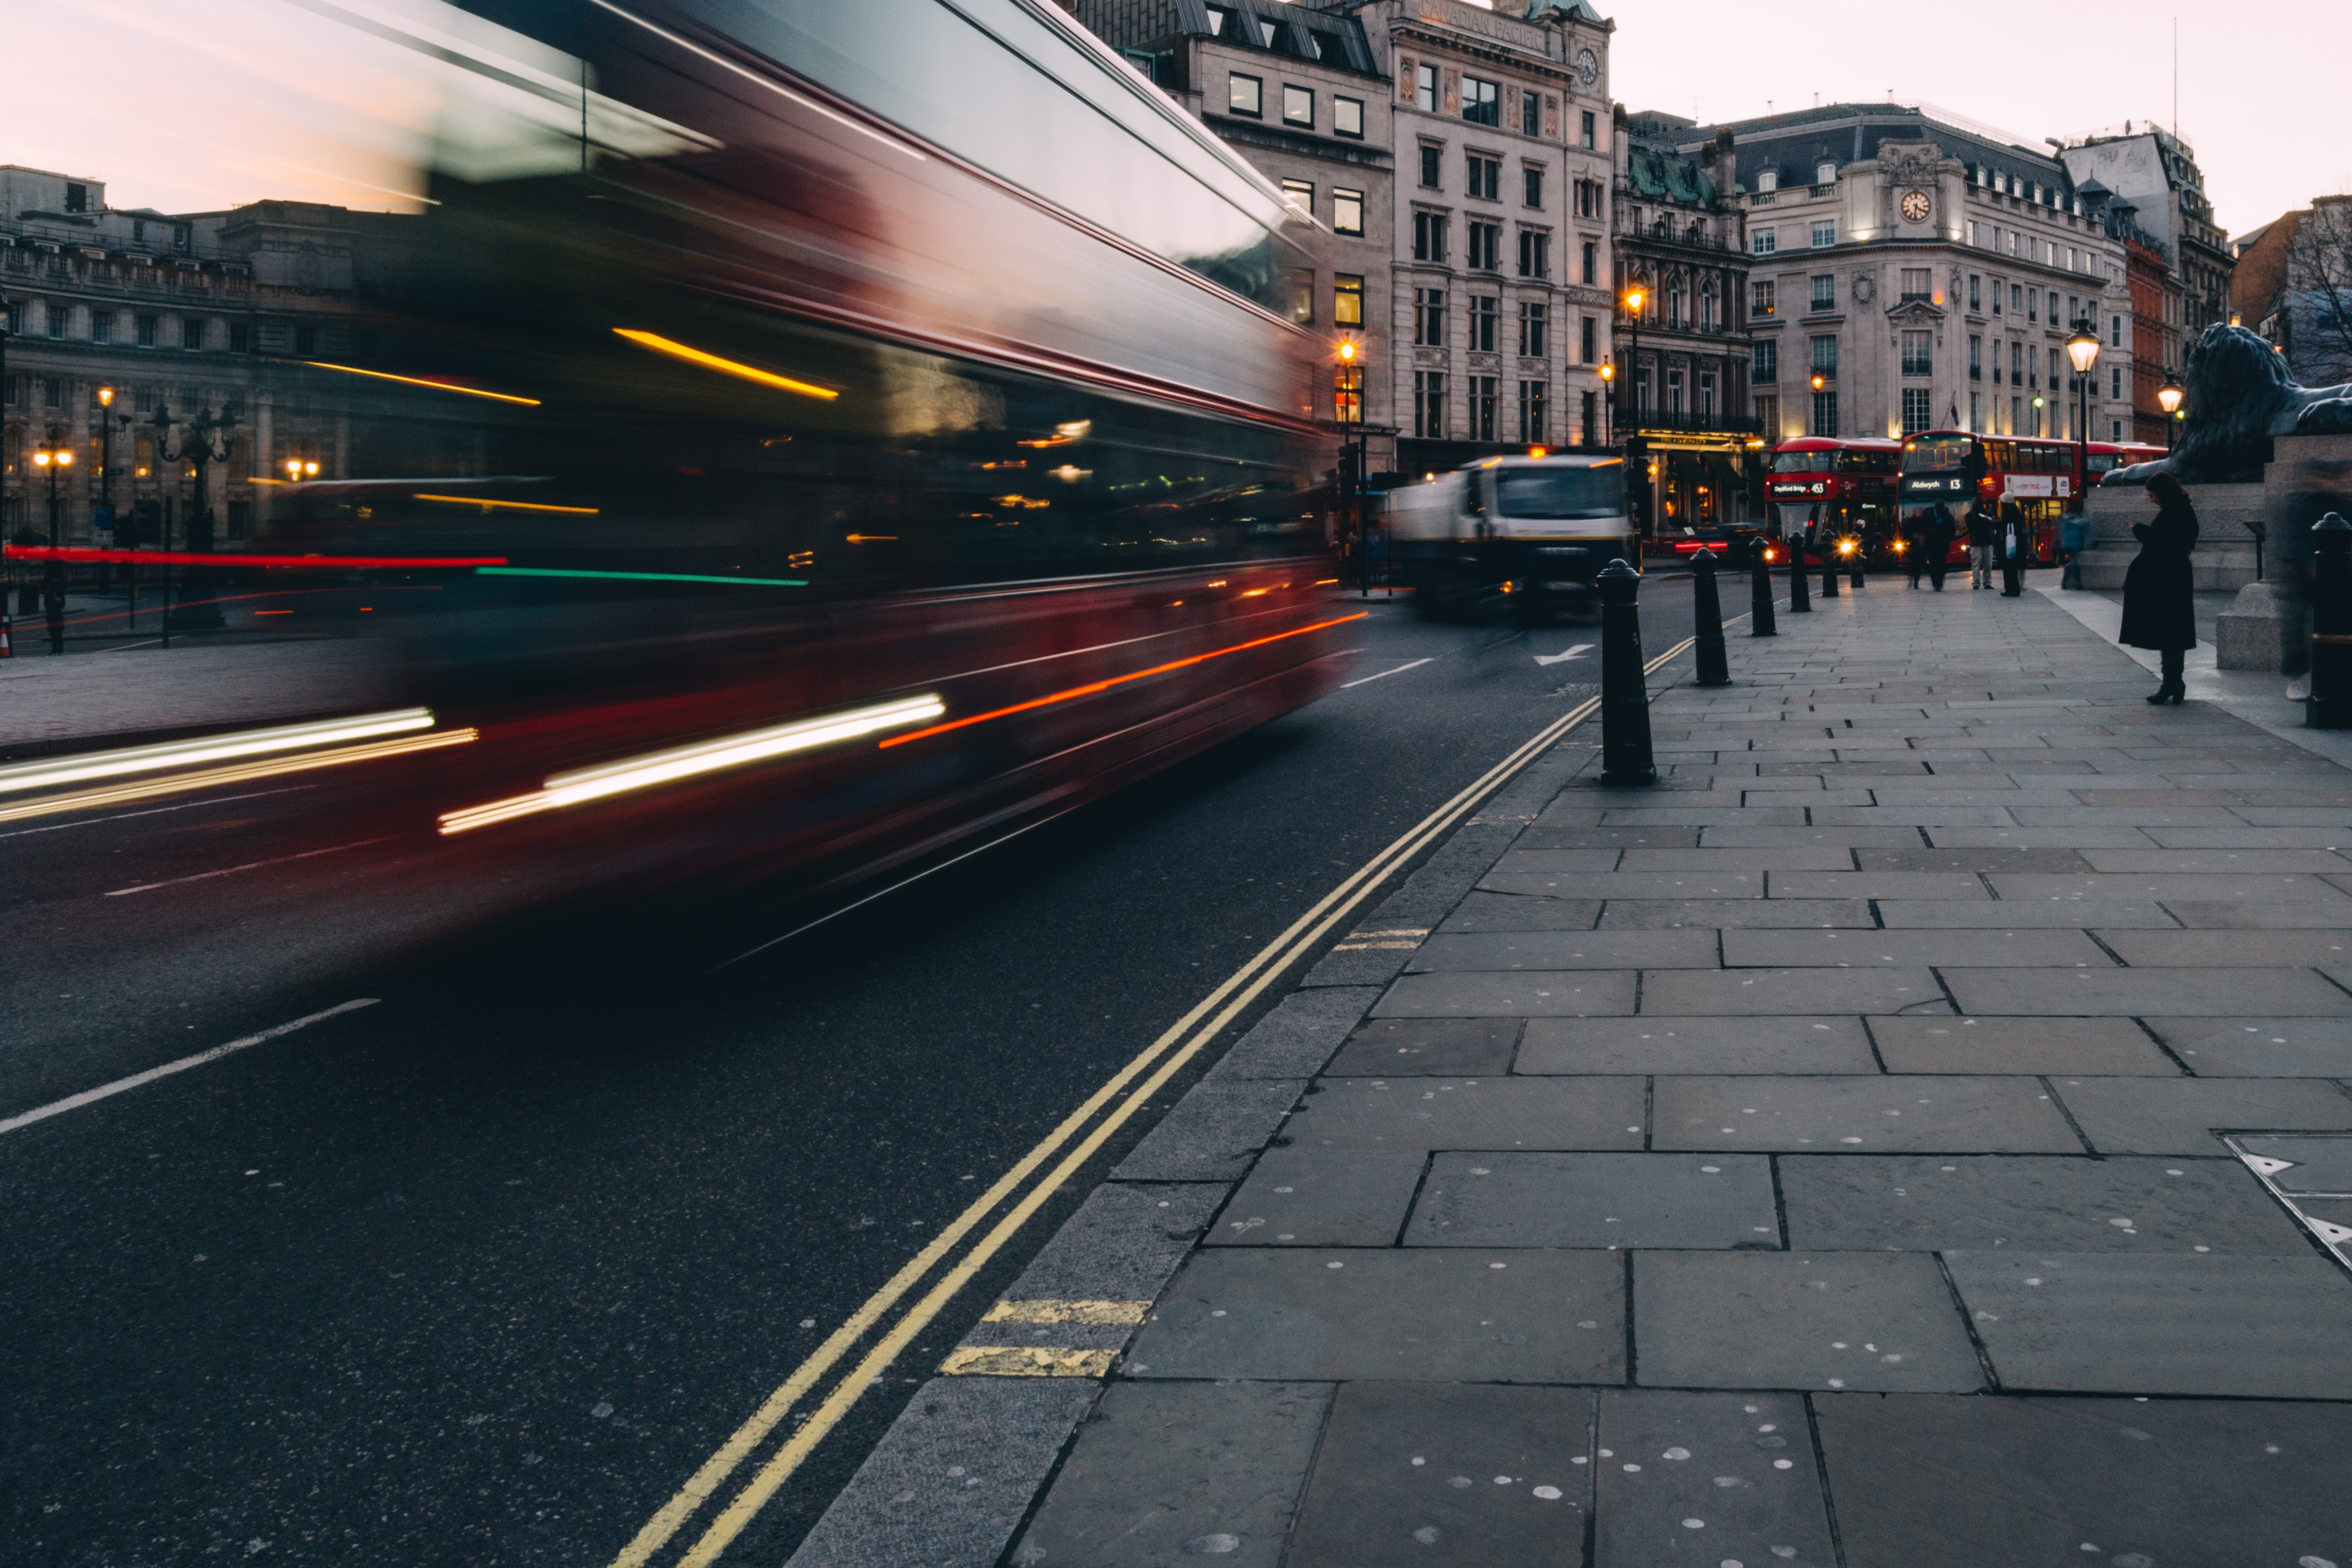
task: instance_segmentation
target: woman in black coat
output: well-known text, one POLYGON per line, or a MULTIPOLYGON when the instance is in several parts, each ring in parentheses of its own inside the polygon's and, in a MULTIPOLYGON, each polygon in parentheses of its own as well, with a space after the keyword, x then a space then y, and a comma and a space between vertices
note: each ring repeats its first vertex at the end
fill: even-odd
POLYGON ((2153 521, 2132 525, 2142 547, 2126 572, 2120 639, 2126 645, 2160 652, 2162 684, 2148 701, 2179 703, 2186 697, 2183 675, 2186 650, 2196 645, 2192 570, 2189 557, 2199 538, 2199 524, 2188 494, 2170 474, 2159 474, 2147 484, 2147 492, 2159 509, 2153 521))

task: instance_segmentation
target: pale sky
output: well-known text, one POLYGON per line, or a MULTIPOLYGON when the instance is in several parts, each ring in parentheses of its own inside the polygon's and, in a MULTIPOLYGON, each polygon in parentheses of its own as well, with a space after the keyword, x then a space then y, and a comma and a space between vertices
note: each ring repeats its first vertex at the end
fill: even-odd
MULTIPOLYGON (((414 185, 412 163, 447 106, 416 73, 417 56, 372 42, 287 0, 210 0, 168 7, 140 0, 72 0, 70 42, 58 34, 58 0, 0 0, 0 36, 15 39, 0 99, 0 161, 102 178, 114 206, 203 211, 275 195, 383 209, 414 185), (79 64, 23 45, 55 37, 79 64)), ((1818 0, 1807 7, 1759 6, 1755 0, 1592 0, 1615 20, 1612 89, 1630 110, 1662 110, 1714 121, 1842 100, 1922 101, 2008 131, 2025 144, 2173 114, 2171 10, 2165 5, 2087 5, 2079 0, 1985 0, 1918 7, 1818 0)), ((2351 190, 2352 5, 2344 0, 2233 0, 2181 11, 2179 130, 2195 148, 2221 226, 2242 232, 2325 193, 2351 190)), ((351 8, 429 26, 452 15, 434 0, 343 0, 351 8)))

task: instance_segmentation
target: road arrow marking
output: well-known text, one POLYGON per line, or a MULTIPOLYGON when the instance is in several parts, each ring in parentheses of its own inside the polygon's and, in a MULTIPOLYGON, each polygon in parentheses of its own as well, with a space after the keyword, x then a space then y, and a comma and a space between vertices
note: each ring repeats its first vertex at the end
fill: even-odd
POLYGON ((1540 666, 1549 666, 1575 658, 1589 651, 1595 645, 1575 645, 1559 655, 1551 656, 1535 656, 1535 661, 1540 666))

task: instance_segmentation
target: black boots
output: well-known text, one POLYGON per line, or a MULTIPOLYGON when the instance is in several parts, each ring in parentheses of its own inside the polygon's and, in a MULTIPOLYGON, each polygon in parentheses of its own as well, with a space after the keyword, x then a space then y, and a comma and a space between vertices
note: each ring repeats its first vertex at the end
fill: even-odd
POLYGON ((2146 700, 2149 704, 2181 703, 2185 699, 2185 684, 2168 679, 2152 694, 2146 700))

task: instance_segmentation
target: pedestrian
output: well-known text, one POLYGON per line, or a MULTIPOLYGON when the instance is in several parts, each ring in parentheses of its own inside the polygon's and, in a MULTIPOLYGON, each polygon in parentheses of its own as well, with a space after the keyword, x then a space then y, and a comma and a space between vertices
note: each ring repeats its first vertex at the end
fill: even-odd
POLYGON ((1932 510, 1913 513, 1909 519, 1899 521, 1897 527, 1897 552, 1907 569, 1910 591, 1917 591, 1927 567, 1924 541, 1924 523, 1932 510))
POLYGON ((2161 473, 2148 482, 2146 492, 2159 509, 2154 521, 2131 526, 2142 547, 2126 572, 2120 639, 2125 645, 2160 652, 2162 683, 2147 700, 2150 703, 2180 703, 2185 698, 2184 670, 2186 651, 2196 645, 2192 569, 2189 559, 2200 531, 2189 495, 2173 476, 2161 473))
POLYGON ((2092 546, 2091 528, 2085 510, 2076 510, 2066 514, 2061 526, 2060 543, 2065 558, 2061 582, 2062 589, 2080 590, 2083 586, 2080 556, 2092 546))
POLYGON ((1996 521, 1993 511, 1979 499, 1973 501, 1964 519, 1971 569, 1971 590, 1990 588, 1990 574, 1996 521))
POLYGON ((1956 526, 1948 506, 1939 502, 1930 510, 1924 535, 1924 551, 1933 591, 1942 593, 1949 552, 1956 531, 1956 526))
POLYGON ((2001 563, 2003 596, 2021 596, 2026 542, 2029 535, 2021 508, 2014 500, 2002 503, 1997 547, 2001 563))

